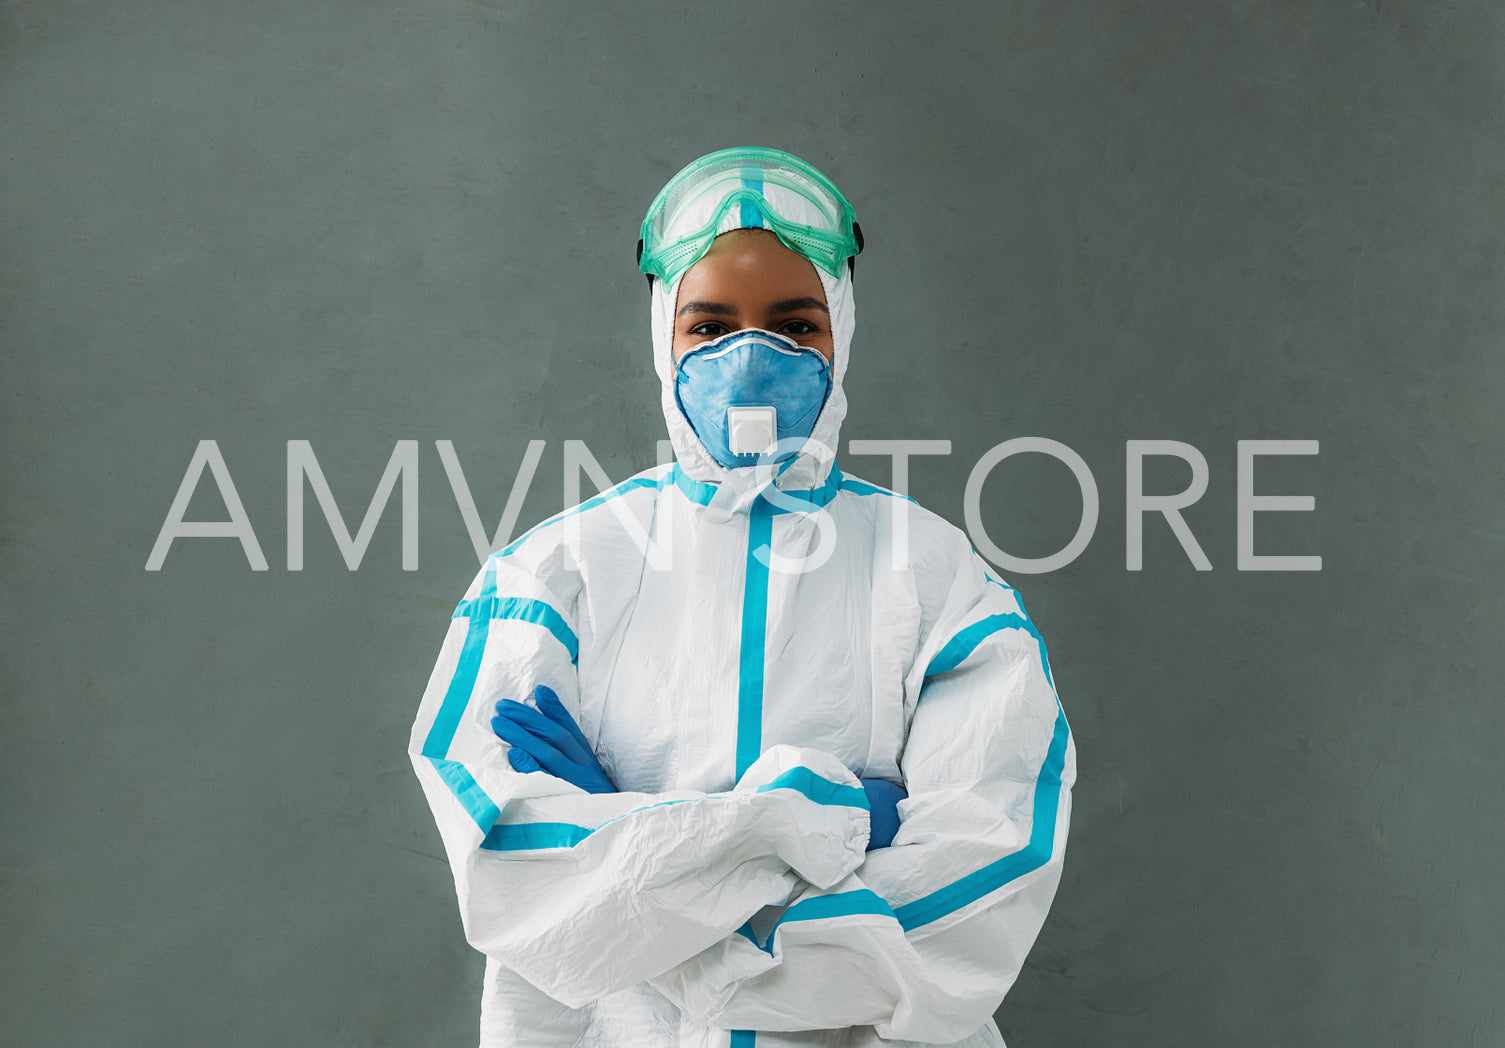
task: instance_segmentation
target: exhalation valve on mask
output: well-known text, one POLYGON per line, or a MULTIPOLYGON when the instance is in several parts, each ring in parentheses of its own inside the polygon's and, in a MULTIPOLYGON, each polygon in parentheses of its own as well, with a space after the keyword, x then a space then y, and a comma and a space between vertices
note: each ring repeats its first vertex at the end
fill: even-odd
POLYGON ((729 451, 736 456, 761 455, 772 450, 776 442, 777 424, 777 409, 772 406, 761 405, 757 406, 733 406, 727 408, 727 428, 729 451))
POLYGON ((831 390, 831 366, 819 352, 773 332, 751 328, 730 333, 695 347, 681 357, 675 369, 675 395, 678 406, 711 457, 727 469, 792 458, 810 434, 831 390))

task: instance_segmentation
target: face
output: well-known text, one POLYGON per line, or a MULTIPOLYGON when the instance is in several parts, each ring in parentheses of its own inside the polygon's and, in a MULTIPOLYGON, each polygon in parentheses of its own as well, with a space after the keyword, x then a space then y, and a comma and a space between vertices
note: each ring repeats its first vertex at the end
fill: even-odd
POLYGON ((817 350, 829 362, 835 352, 830 319, 821 282, 811 262, 784 245, 772 231, 764 229, 739 229, 717 236, 706 254, 687 270, 679 285, 672 347, 674 363, 692 347, 742 328, 759 328, 784 335, 800 344, 817 350))

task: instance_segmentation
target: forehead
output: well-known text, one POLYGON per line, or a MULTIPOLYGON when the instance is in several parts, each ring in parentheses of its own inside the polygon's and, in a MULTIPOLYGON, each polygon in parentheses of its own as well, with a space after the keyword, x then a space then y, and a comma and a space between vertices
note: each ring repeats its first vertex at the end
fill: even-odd
POLYGON ((687 270, 680 283, 678 296, 680 303, 712 295, 723 302, 729 299, 748 305, 794 297, 809 297, 825 303, 824 289, 818 274, 810 261, 784 244, 769 230, 741 229, 717 236, 705 255, 687 270))

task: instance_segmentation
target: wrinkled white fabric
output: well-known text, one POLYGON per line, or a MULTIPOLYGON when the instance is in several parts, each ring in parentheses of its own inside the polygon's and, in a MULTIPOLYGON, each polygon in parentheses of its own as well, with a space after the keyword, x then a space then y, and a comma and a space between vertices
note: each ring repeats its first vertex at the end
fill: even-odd
MULTIPOLYGON (((482 1045, 623 1048, 869 1046, 936 1042, 978 1048, 1004 1043, 991 1018, 1034 942, 1056 890, 1066 841, 1076 754, 1039 636, 1014 592, 985 567, 959 529, 892 492, 845 475, 827 455, 801 452, 777 477, 781 506, 759 496, 772 471, 721 468, 705 451, 675 406, 670 346, 677 285, 653 289, 654 352, 676 464, 648 470, 542 524, 487 560, 458 606, 414 722, 409 752, 445 843, 468 941, 487 956, 481 1023, 482 1045), (594 796, 550 775, 516 773, 489 723, 498 699, 528 700, 537 684, 549 685, 572 713, 620 792, 594 796), (865 852, 869 816, 859 777, 902 781, 901 825, 891 847, 865 852), (780 569, 804 556, 815 567, 801 574, 780 569), (907 534, 907 560, 893 548, 907 534)), ((834 450, 846 405, 842 389, 854 323, 850 277, 822 277, 834 331, 833 388, 811 438, 834 450)))

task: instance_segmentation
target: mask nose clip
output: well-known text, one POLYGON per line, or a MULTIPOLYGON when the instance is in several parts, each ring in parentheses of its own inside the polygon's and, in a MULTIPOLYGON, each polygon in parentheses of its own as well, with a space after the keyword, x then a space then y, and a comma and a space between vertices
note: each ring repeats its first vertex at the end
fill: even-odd
POLYGON ((777 412, 774 406, 732 406, 727 408, 726 420, 729 450, 735 455, 758 455, 770 450, 776 441, 777 429, 777 412))

